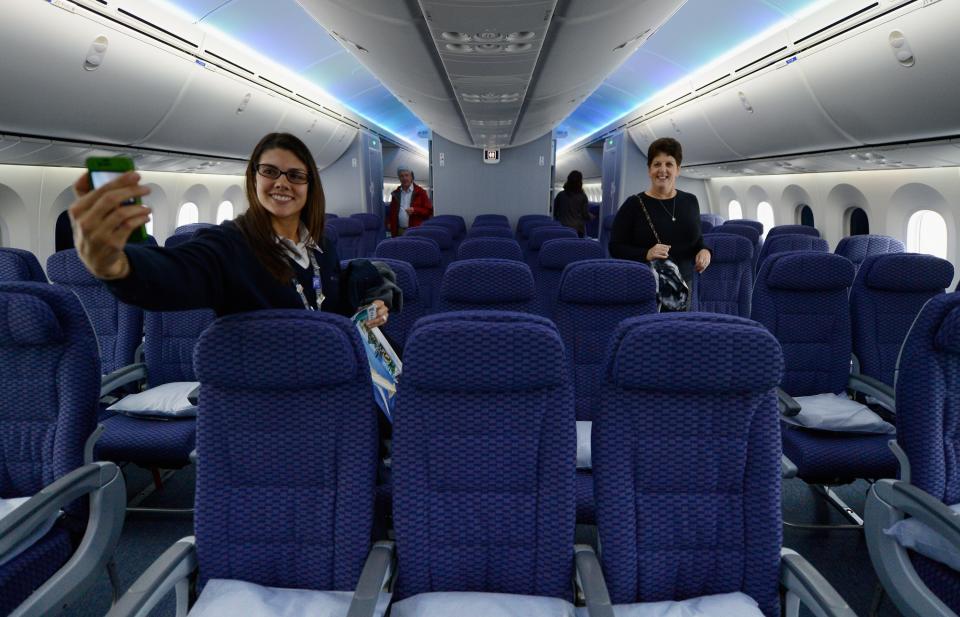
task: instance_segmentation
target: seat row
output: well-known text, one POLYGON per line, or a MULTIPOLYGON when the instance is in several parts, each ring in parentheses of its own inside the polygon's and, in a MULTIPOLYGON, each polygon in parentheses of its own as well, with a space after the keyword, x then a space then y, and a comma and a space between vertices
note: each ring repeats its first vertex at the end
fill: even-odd
MULTIPOLYGON (((623 321, 612 338, 600 380, 603 393, 592 436, 597 487, 597 530, 603 553, 574 543, 576 438, 573 384, 561 336, 553 324, 540 316, 507 312, 454 312, 424 317, 410 334, 393 433, 394 542, 371 542, 377 462, 377 417, 363 345, 350 321, 338 316, 300 311, 265 311, 221 318, 202 334, 194 356, 200 392, 195 535, 172 546, 125 594, 109 615, 145 615, 174 587, 182 607, 195 603, 192 615, 253 614, 266 605, 294 615, 332 604, 337 615, 380 615, 392 602, 392 615, 504 614, 559 615, 613 615, 613 610, 650 610, 651 603, 672 602, 675 610, 702 609, 704 615, 779 615, 782 590, 789 608, 802 601, 820 614, 853 615, 837 593, 798 555, 781 547, 779 436, 775 390, 784 366, 779 345, 766 330, 742 318, 714 315, 648 315, 623 321), (326 352, 293 358, 287 351, 307 337, 326 352), (719 376, 702 372, 688 360, 693 354, 719 369, 719 376), (262 434, 264 416, 271 417, 269 439, 262 434), (651 352, 658 364, 636 362, 651 352), (190 596, 195 572, 199 599, 190 596)), ((1 350, 9 367, 24 353, 48 366, 77 351, 95 358, 95 343, 78 301, 67 291, 44 285, 16 283, 0 286, 1 350)), ((53 607, 76 598, 91 577, 77 577, 68 550, 50 563, 72 587, 51 592, 22 561, 49 561, 33 546, 0 568, 0 582, 12 563, 28 596, 0 595, 22 614, 49 614, 53 607)), ((64 377, 48 369, 36 388, 88 386, 45 414, 45 423, 92 424, 97 414, 96 363, 73 362, 84 368, 64 377)), ((77 496, 48 489, 0 520, 0 560, 13 542, 38 531, 39 516, 77 496)), ((99 570, 115 544, 117 517, 106 520, 95 502, 86 530, 113 538, 79 561, 99 570)), ((4 429, 17 432, 16 442, 46 456, 42 435, 15 420, 16 405, 4 396, 4 429)), ((58 436, 65 452, 84 442, 83 432, 75 429, 58 436)), ((3 484, 4 495, 36 493, 3 484)), ((4 459, 17 455, 4 440, 4 459)))

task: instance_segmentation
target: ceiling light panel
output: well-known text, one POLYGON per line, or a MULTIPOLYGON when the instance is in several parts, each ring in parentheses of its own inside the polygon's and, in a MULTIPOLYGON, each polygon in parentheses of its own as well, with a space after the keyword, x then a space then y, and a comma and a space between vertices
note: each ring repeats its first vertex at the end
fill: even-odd
POLYGON ((474 146, 508 146, 529 87, 557 0, 419 0, 442 64, 456 96, 474 146))

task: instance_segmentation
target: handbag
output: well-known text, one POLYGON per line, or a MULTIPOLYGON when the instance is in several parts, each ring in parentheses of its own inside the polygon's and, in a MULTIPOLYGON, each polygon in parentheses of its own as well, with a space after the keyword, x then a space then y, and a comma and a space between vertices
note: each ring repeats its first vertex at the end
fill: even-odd
MULTIPOLYGON (((690 292, 685 281, 680 274, 678 266, 670 259, 657 259, 650 262, 650 266, 653 271, 657 285, 657 297, 658 305, 661 311, 678 312, 686 311, 690 292)), ((662 243, 642 198, 639 194, 637 196, 644 214, 658 244, 662 243)))

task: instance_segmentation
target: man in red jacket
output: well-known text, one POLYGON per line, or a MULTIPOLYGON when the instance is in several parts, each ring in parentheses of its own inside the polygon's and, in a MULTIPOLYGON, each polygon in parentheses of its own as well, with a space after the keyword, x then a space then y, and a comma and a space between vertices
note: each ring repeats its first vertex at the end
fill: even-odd
POLYGON ((418 226, 433 215, 433 208, 427 192, 421 187, 414 183, 414 175, 412 170, 400 167, 397 171, 400 182, 400 186, 392 192, 387 224, 393 237, 402 235, 406 229, 418 226))

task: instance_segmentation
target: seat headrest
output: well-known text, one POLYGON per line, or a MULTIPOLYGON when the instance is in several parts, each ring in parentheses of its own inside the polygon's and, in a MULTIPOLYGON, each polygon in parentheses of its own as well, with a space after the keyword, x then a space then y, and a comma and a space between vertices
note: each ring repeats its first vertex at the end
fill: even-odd
POLYGON ((47 269, 48 277, 52 282, 65 285, 84 286, 98 286, 102 285, 86 268, 79 259, 76 249, 66 249, 50 255, 47 260, 47 269))
POLYGON ((781 235, 788 235, 793 234, 806 235, 820 237, 820 231, 811 226, 794 224, 792 225, 781 225, 772 227, 767 234, 767 239, 781 235))
POLYGON ((420 227, 408 230, 404 235, 408 237, 427 238, 434 240, 443 251, 451 248, 453 243, 453 238, 452 229, 442 225, 433 225, 435 226, 420 227))
POLYGON ((960 354, 960 306, 951 310, 943 319, 934 339, 934 345, 936 349, 954 354, 960 354))
POLYGON ((725 222, 723 225, 733 224, 732 225, 751 227, 756 230, 760 236, 762 235, 764 230, 764 226, 762 222, 751 219, 732 219, 725 222))
POLYGON ((600 243, 593 240, 576 238, 557 238, 545 241, 540 248, 539 265, 542 269, 561 270, 568 264, 573 262, 591 259, 602 259, 604 255, 600 243))
POLYGON ((576 261, 566 266, 560 280, 558 300, 562 302, 595 305, 615 305, 652 303, 656 305, 656 283, 652 270, 645 264, 625 260, 607 259, 576 261))
POLYGON ((443 277, 440 290, 440 298, 447 302, 475 304, 489 304, 527 302, 533 300, 535 293, 535 286, 530 268, 524 263, 511 260, 491 258, 457 260, 449 265, 443 277))
POLYGON ((196 377, 203 383, 239 389, 276 391, 285 390, 300 390, 343 383, 359 378, 358 367, 369 373, 367 362, 354 326, 349 320, 338 315, 292 309, 278 309, 236 314, 217 319, 199 338, 194 355, 196 377))
POLYGON ((768 236, 763 248, 768 256, 775 253, 790 251, 810 251, 829 252, 829 243, 825 240, 811 235, 797 234, 783 234, 770 237, 768 236))
POLYGON ((413 387, 431 391, 473 393, 530 391, 559 386, 564 382, 565 360, 563 343, 553 323, 542 317, 522 313, 495 311, 457 311, 428 316, 419 320, 409 335, 404 351, 404 387, 413 387))
POLYGON ((535 229, 543 227, 561 227, 560 223, 551 219, 535 219, 531 220, 528 220, 520 224, 519 229, 519 233, 521 237, 529 238, 535 229))
POLYGON ((703 313, 666 313, 634 317, 622 322, 614 334, 607 367, 608 379, 621 388, 652 391, 719 394, 728 393, 761 393, 769 391, 780 383, 784 364, 780 344, 768 330, 756 322, 735 316, 703 313))
POLYGON ((874 289, 892 291, 942 291, 951 284, 954 274, 953 265, 948 261, 931 255, 908 253, 890 253, 868 257, 861 266, 865 285, 874 289))
POLYGON ((577 234, 575 230, 567 227, 553 226, 555 227, 540 227, 530 231, 528 247, 531 250, 540 250, 544 242, 554 239, 563 238, 577 238, 577 234))
MULTIPOLYGON (((37 346, 60 342, 64 337, 59 322, 50 306, 42 299, 28 294, 11 291, 0 291, 0 346, 6 347, 21 346, 37 346)), ((39 285, 49 285, 37 283, 39 285)))
POLYGON ((822 291, 844 289, 851 285, 854 277, 855 269, 852 262, 841 256, 835 254, 812 251, 798 251, 772 254, 763 262, 758 280, 766 273, 766 283, 769 288, 792 290, 817 290, 822 291))
POLYGON ((843 238, 836 247, 835 252, 846 257, 855 263, 861 263, 866 257, 877 254, 894 253, 903 253, 905 248, 902 242, 891 237, 880 235, 857 235, 843 238))
POLYGON ((703 235, 704 244, 711 252, 711 263, 735 263, 752 260, 754 249, 750 239, 732 234, 711 233, 703 235))
POLYGON ((390 258, 408 262, 415 268, 422 268, 441 267, 441 257, 440 248, 437 242, 431 238, 422 237, 409 237, 385 239, 378 244, 375 252, 376 258, 390 258))
POLYGON ((710 233, 715 234, 719 233, 724 234, 732 234, 741 236, 749 239, 753 245, 757 245, 760 240, 761 232, 754 227, 729 223, 725 223, 714 228, 710 233))
POLYGON ((354 213, 350 217, 360 221, 363 225, 365 230, 377 230, 380 226, 380 219, 377 215, 370 213, 354 213))
POLYGON ((339 236, 362 236, 364 229, 364 224, 358 219, 351 217, 339 217, 325 221, 325 226, 336 229, 339 236))

